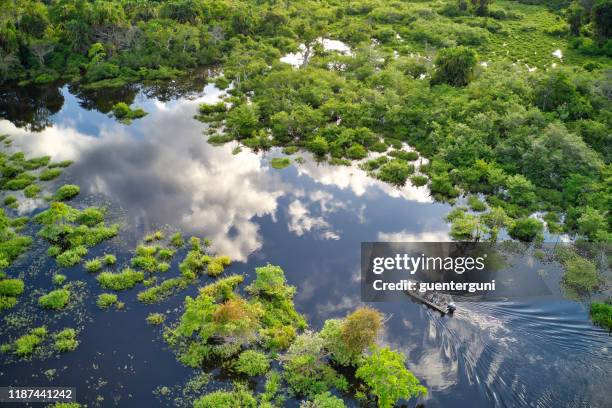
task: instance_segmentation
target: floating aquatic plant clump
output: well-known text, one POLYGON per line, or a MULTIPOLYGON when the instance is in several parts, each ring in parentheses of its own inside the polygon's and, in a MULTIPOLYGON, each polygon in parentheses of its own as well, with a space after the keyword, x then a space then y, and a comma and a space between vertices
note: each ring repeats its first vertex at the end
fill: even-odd
POLYGON ((189 280, 193 280, 198 276, 202 274, 206 271, 209 276, 218 276, 223 272, 226 266, 230 265, 231 259, 227 256, 212 256, 207 254, 205 248, 208 243, 205 239, 203 246, 201 238, 193 237, 190 240, 190 249, 182 262, 180 263, 179 268, 182 276, 189 280))
POLYGON ((13 307, 17 304, 19 298, 24 291, 24 282, 20 279, 6 279, 4 274, 0 281, 0 311, 5 309, 9 309, 13 307))
POLYGON ((42 226, 37 234, 51 244, 48 254, 55 257, 60 266, 68 267, 78 264, 87 253, 88 249, 100 243, 117 235, 120 225, 105 226, 104 221, 104 210, 91 207, 81 211, 61 202, 52 202, 49 209, 37 214, 34 220, 42 226))
POLYGON ((52 291, 47 294, 40 297, 38 302, 43 308, 48 309, 57 310, 65 308, 68 304, 71 294, 68 289, 63 288, 61 289, 57 289, 52 291))
POLYGON ((60 187, 56 192, 53 198, 58 201, 66 201, 70 200, 75 197, 80 193, 80 187, 76 185, 68 184, 60 187))
POLYGON ((112 306, 114 306, 118 309, 123 309, 123 302, 119 301, 117 295, 112 293, 102 293, 97 297, 96 305, 101 309, 108 309, 112 306))
POLYGON ((136 271, 130 268, 126 268, 119 273, 105 272, 100 273, 97 277, 98 282, 103 288, 113 290, 120 291, 133 288, 138 283, 144 281, 144 272, 136 271))
POLYGON ((112 113, 115 118, 121 122, 125 124, 130 124, 132 120, 142 118, 148 114, 141 108, 137 108, 133 109, 127 104, 123 102, 119 102, 112 107, 112 113))
POLYGON ((62 353, 70 351, 74 351, 78 347, 79 343, 76 330, 72 328, 66 328, 54 334, 54 347, 57 351, 62 353))

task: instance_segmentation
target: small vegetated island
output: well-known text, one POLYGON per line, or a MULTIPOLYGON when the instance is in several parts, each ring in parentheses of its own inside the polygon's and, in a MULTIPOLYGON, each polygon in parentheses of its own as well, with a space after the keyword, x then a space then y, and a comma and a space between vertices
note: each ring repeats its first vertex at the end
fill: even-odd
MULTIPOLYGON (((546 233, 566 233, 596 249, 611 243, 611 205, 612 1, 393 1, 376 0, 267 2, 214 0, 130 1, 18 0, 3 4, 0 14, 0 83, 36 86, 69 82, 87 89, 119 88, 140 81, 169 81, 199 66, 218 66, 222 74, 213 81, 230 95, 218 104, 201 104, 197 118, 209 124, 210 143, 235 141, 258 151, 280 146, 287 156, 304 150, 334 165, 358 165, 373 177, 396 186, 426 186, 436 200, 458 204, 447 217, 454 240, 496 240, 502 231, 520 241, 541 241, 546 233)), ((112 254, 90 255, 92 249, 120 234, 120 224, 112 224, 105 208, 68 204, 80 194, 80 186, 68 185, 48 191, 70 162, 53 162, 49 156, 29 158, 20 152, 0 154, 1 186, 5 193, 0 214, 0 269, 0 308, 6 312, 33 298, 30 306, 51 316, 69 313, 82 298, 83 284, 72 274, 55 273, 45 293, 28 293, 28 281, 8 274, 16 259, 30 249, 35 239, 45 243, 58 268, 75 268, 94 275, 98 286, 95 303, 105 313, 122 313, 122 292, 138 288, 137 300, 151 306, 206 280, 196 296, 186 296, 178 321, 158 312, 148 314, 147 323, 161 326, 162 335, 181 363, 198 369, 211 364, 230 372, 237 380, 232 388, 201 394, 192 402, 194 407, 281 407, 288 398, 301 398, 303 407, 342 407, 345 395, 385 408, 428 392, 407 368, 403 355, 380 344, 384 317, 367 306, 326 322, 319 332, 312 331, 293 303, 295 288, 287 284, 282 268, 269 264, 256 269, 255 280, 240 291, 243 275, 221 276, 232 261, 228 257, 210 252, 208 240, 156 231, 143 238, 125 265, 112 254), (23 200, 46 199, 49 206, 31 219, 13 216, 23 200), (265 379, 265 387, 257 394, 248 385, 248 378, 265 379), (179 276, 163 278, 180 252, 179 276), (34 229, 34 236, 24 233, 26 225, 34 229)), ((18 359, 40 358, 73 350, 79 346, 78 328, 30 326, 1 347, 1 351, 18 359)), ((583 258, 584 250, 555 253, 566 270, 562 283, 579 297, 596 290, 603 285, 597 264, 583 258)), ((126 124, 147 114, 127 101, 110 106, 111 115, 126 124)), ((593 301, 590 310, 594 323, 610 329, 610 303, 593 301)), ((281 170, 293 163, 289 157, 271 159, 270 166, 281 170)), ((189 387, 204 387, 209 378, 203 373, 189 387)), ((0 141, 10 147, 10 139, 2 135, 0 141)))

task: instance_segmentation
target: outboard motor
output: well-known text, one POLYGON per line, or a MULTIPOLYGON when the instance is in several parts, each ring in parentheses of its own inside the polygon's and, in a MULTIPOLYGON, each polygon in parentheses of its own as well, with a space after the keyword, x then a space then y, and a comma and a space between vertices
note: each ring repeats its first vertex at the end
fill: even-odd
POLYGON ((456 309, 456 305, 452 302, 451 302, 447 304, 447 307, 448 313, 452 314, 456 309))

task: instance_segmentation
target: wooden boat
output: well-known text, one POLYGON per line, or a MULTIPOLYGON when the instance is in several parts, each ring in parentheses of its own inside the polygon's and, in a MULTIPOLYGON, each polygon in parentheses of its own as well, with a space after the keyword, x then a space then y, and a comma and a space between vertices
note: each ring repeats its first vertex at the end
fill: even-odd
POLYGON ((406 290, 405 293, 410 296, 414 299, 439 312, 443 314, 452 314, 456 310, 456 306, 453 302, 451 296, 447 294, 435 293, 429 293, 421 294, 416 291, 412 291, 406 290))

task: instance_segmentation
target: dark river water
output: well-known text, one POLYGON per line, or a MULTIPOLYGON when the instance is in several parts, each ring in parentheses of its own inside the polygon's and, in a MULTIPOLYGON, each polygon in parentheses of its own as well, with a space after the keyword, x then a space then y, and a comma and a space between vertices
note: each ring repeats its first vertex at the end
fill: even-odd
MULTIPOLYGON (((326 318, 342 317, 360 304, 360 242, 365 241, 447 241, 449 226, 442 220, 450 207, 431 201, 427 189, 408 186, 400 189, 375 181, 358 168, 319 164, 303 153, 304 162, 278 171, 270 166, 270 159, 281 154, 275 151, 256 154, 246 149, 233 155, 234 143, 218 147, 206 144, 205 125, 193 119, 200 102, 217 100, 220 91, 209 85, 201 92, 189 93, 178 83, 165 88, 125 89, 121 94, 87 93, 66 87, 35 91, 2 91, 0 134, 11 134, 14 147, 32 155, 52 155, 54 160, 75 160, 54 186, 69 182, 82 186, 77 204, 106 204, 124 225, 119 236, 91 252, 92 256, 106 250, 117 254, 120 264, 129 262, 130 250, 145 233, 161 228, 211 238, 214 249, 237 260, 228 270, 252 278, 254 267, 270 262, 282 266, 289 282, 297 287, 296 308, 307 316, 313 328, 319 330, 326 318), (114 101, 132 99, 149 114, 127 126, 105 115, 114 101)), ((405 353, 408 366, 430 391, 427 397, 408 405, 422 404, 426 407, 611 407, 612 341, 608 332, 591 325, 585 304, 564 299, 558 288, 560 270, 556 264, 544 264, 531 257, 519 257, 504 271, 508 276, 520 269, 525 287, 544 278, 551 294, 491 302, 459 302, 458 312, 445 318, 417 303, 378 303, 374 305, 388 316, 383 341, 405 353)), ((24 277, 28 286, 19 307, 0 315, 21 314, 33 325, 44 323, 51 329, 79 325, 81 345, 73 352, 42 360, 14 361, 0 356, 0 385, 76 386, 78 400, 90 406, 150 407, 167 405, 152 393, 158 386, 182 386, 194 372, 180 364, 162 340, 160 328, 146 325, 145 316, 157 310, 177 316, 185 295, 197 293, 194 286, 158 305, 144 305, 135 300, 139 288, 118 294, 127 307, 124 311, 100 311, 94 304, 100 289, 94 278, 80 266, 62 271, 71 279, 84 281, 84 302, 76 309, 58 316, 33 307, 37 290, 51 287, 51 275, 59 269, 44 256, 44 248, 36 249, 8 270, 9 275, 24 277), (51 368, 57 370, 51 380, 43 373, 51 368)), ((42 201, 21 199, 18 213, 27 214, 44 205, 42 201)), ((0 343, 18 335, 3 319, 0 343)), ((177 255, 168 276, 176 275, 184 252, 177 255)), ((220 376, 209 388, 230 384, 220 376)))

